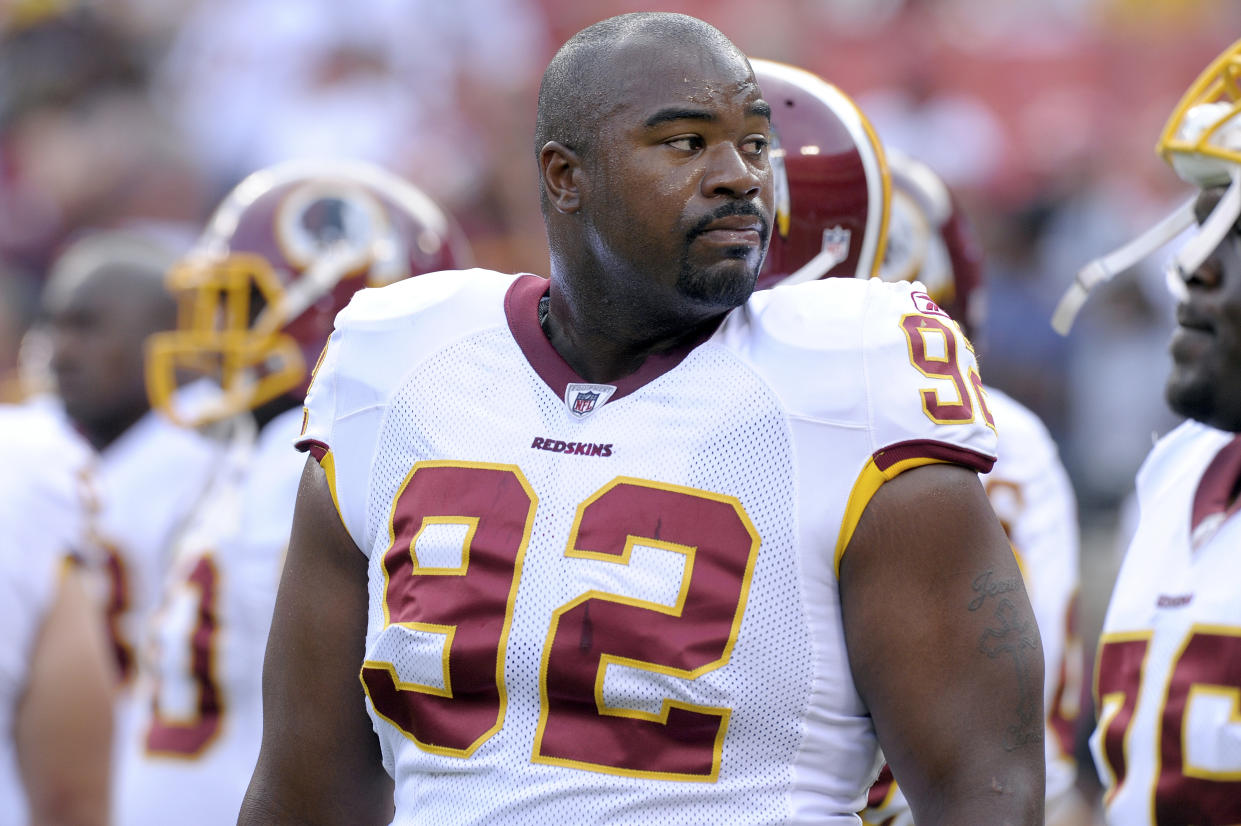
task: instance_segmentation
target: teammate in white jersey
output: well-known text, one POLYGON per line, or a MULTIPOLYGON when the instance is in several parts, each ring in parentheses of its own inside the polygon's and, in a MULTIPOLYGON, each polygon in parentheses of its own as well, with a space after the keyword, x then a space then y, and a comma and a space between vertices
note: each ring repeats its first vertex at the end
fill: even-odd
MULTIPOLYGON (((1241 105, 1241 44, 1239 40, 1205 70, 1178 105, 1159 139, 1158 150, 1182 178, 1198 187, 1198 195, 1151 232, 1087 268, 1079 278, 1085 286, 1139 260, 1196 218, 1200 228, 1176 254, 1169 268, 1170 282, 1178 294, 1177 329, 1171 341, 1173 368, 1165 389, 1171 410, 1189 419, 1157 442, 1137 475, 1138 523, 1122 564, 1105 618, 1096 661, 1095 692, 1098 720, 1090 745, 1105 788, 1107 822, 1119 826, 1213 826, 1241 823, 1241 720, 1237 714, 1241 687, 1241 583, 1237 575, 1241 545, 1241 517, 1237 516, 1241 478, 1241 230, 1236 223, 1241 213, 1241 105)), ((1071 311, 1081 295, 1067 303, 1071 311)))
POLYGON ((323 349, 333 318, 355 290, 462 263, 465 250, 455 227, 424 194, 392 175, 362 162, 290 162, 254 173, 239 184, 220 204, 195 247, 168 277, 183 306, 177 330, 151 338, 148 381, 153 400, 163 411, 216 432, 226 445, 208 489, 173 547, 171 569, 141 663, 138 689, 142 714, 122 731, 114 822, 128 826, 234 823, 258 752, 262 725, 261 682, 263 656, 303 462, 288 446, 302 428, 301 404, 312 363, 323 349), (217 396, 201 395, 189 409, 174 400, 179 374, 206 368, 217 396))
POLYGON ((168 563, 170 545, 205 488, 219 452, 213 442, 151 410, 144 383, 145 340, 150 335, 176 326, 176 304, 164 285, 165 273, 178 254, 174 240, 138 230, 105 230, 85 234, 68 247, 54 261, 43 297, 58 406, 68 428, 88 444, 94 456, 92 472, 97 512, 92 522, 93 540, 108 588, 104 613, 120 684, 117 700, 117 729, 123 730, 134 713, 133 678, 143 628, 155 608, 168 563))
POLYGON ((66 444, 62 430, 46 416, 27 407, 0 406, 0 452, 7 471, 0 476, 0 629, 4 629, 0 655, 0 819, 5 823, 107 824, 112 716, 113 679, 104 635, 82 569, 67 562, 85 550, 87 528, 82 476, 87 470, 88 451, 66 444))
POLYGON ((955 324, 914 285, 835 279, 753 293, 774 214, 768 140, 771 112, 743 55, 715 29, 683 15, 641 14, 616 17, 578 33, 550 63, 541 92, 536 139, 551 252, 551 280, 478 270, 444 273, 357 295, 340 318, 307 400, 307 464, 266 663, 264 742, 241 823, 389 820, 388 776, 395 778, 395 823, 856 823, 883 744, 924 823, 1042 822, 1041 647, 1020 574, 975 472, 991 468, 995 436, 971 380, 977 367, 955 324))

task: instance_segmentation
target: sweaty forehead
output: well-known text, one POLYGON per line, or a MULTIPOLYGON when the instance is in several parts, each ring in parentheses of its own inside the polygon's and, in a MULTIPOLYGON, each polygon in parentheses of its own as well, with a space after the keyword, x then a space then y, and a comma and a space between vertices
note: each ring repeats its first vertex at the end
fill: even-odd
POLYGON ((721 106, 761 96, 758 87, 743 57, 737 52, 712 44, 674 44, 650 38, 634 37, 614 47, 601 64, 599 76, 603 93, 611 98, 610 105, 602 108, 614 111, 625 110, 633 112, 654 111, 669 105, 688 103, 704 107, 721 106))

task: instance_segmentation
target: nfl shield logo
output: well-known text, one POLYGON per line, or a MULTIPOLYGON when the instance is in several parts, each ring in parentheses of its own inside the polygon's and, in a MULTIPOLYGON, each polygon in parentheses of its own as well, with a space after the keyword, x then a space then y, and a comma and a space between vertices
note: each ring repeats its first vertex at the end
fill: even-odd
POLYGON ((574 418, 583 419, 590 415, 606 403, 616 390, 615 386, 609 385, 582 383, 570 383, 565 390, 564 401, 568 410, 574 418))
POLYGON ((575 414, 583 416, 593 411, 600 394, 597 392, 579 392, 573 403, 572 409, 575 414))
POLYGON ((851 231, 838 225, 823 232, 823 251, 831 253, 836 262, 845 260, 848 256, 851 238, 851 231))

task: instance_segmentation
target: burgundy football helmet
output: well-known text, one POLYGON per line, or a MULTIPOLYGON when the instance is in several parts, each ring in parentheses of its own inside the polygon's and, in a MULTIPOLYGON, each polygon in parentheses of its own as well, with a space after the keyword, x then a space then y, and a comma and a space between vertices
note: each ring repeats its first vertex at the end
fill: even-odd
POLYGON ((889 182, 883 149, 866 117, 843 92, 814 74, 789 65, 761 59, 750 60, 764 98, 772 108, 772 165, 775 176, 776 217, 770 245, 758 283, 758 289, 834 276, 867 278, 878 275, 886 240, 889 205, 889 182))
POLYGON ((965 328, 968 337, 982 332, 986 310, 981 246, 970 223, 944 181, 925 163, 889 148, 887 158, 892 187, 891 210, 886 251, 878 274, 885 281, 921 281, 933 301, 965 328))
POLYGON ((178 329, 148 339, 147 386, 153 405, 182 423, 198 425, 227 418, 286 394, 304 395, 313 365, 330 335, 335 317, 359 288, 384 285, 422 273, 469 266, 470 253, 462 232, 441 208, 413 185, 376 166, 356 161, 286 161, 250 174, 219 205, 192 251, 172 269, 167 280, 179 303, 178 329), (180 381, 194 374, 207 376, 218 389, 209 399, 195 401, 192 414, 173 401, 180 381))

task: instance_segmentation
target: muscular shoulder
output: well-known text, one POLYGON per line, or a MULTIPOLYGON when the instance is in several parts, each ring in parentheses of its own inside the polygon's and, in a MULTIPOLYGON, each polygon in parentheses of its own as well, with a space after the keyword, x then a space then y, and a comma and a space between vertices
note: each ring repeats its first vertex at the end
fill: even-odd
POLYGON ((469 319, 485 318, 487 314, 481 311, 487 304, 490 297, 502 297, 516 276, 476 268, 468 270, 455 270, 435 272, 404 280, 382 287, 359 290, 336 319, 337 330, 380 328, 396 328, 418 323, 430 316, 457 315, 454 321, 468 323, 469 319))
POLYGON ((903 440, 923 439, 958 443, 993 456, 993 431, 979 397, 977 367, 972 349, 957 325, 928 299, 920 284, 882 282, 878 280, 829 279, 761 292, 730 318, 720 336, 765 378, 792 415, 871 430, 877 447, 903 440))
MULTIPOLYGON (((347 307, 338 315, 325 360, 316 375, 315 384, 326 380, 353 383, 358 389, 383 387, 399 380, 407 369, 441 348, 481 330, 505 324, 503 298, 515 276, 479 269, 430 273, 379 288, 365 289, 356 293, 347 307)), ((355 402, 366 403, 366 393, 355 402)))

